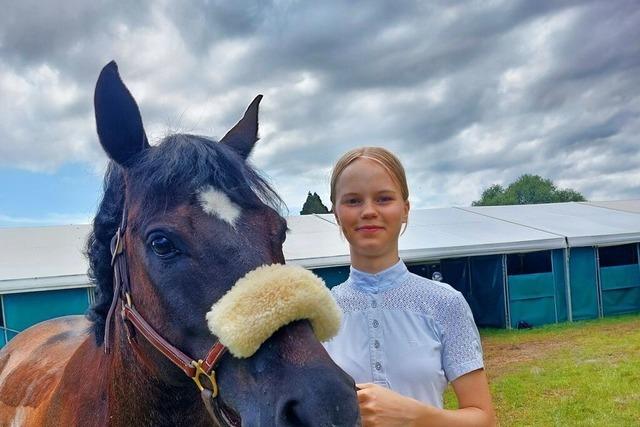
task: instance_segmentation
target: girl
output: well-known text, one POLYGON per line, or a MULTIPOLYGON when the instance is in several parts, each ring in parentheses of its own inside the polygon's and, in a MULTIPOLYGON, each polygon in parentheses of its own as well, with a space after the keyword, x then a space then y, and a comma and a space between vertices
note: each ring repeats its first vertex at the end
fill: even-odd
POLYGON ((466 426, 495 425, 495 419, 486 377, 484 372, 480 339, 469 307, 462 295, 451 287, 410 273, 398 255, 398 241, 403 224, 406 228, 409 212, 408 189, 404 170, 398 159, 386 149, 375 147, 363 147, 346 152, 336 163, 331 178, 331 200, 335 217, 350 246, 351 268, 348 280, 331 290, 344 314, 340 333, 325 346, 332 357, 357 383, 360 408, 364 426, 466 426), (443 410, 443 393, 450 381, 460 403, 457 410, 443 410))

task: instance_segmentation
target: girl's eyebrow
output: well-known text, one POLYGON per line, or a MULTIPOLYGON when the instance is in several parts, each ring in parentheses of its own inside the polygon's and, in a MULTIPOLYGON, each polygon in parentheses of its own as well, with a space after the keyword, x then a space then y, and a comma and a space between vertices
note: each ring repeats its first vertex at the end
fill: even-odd
MULTIPOLYGON (((376 191, 375 194, 381 194, 388 193, 395 194, 399 191, 392 189, 381 189, 383 190, 376 191)), ((360 196, 361 194, 362 193, 354 192, 350 192, 342 195, 341 194, 341 198, 348 197, 356 196, 360 196)))
POLYGON ((383 190, 382 190, 375 192, 376 195, 387 194, 395 194, 399 193, 395 190, 389 189, 385 189, 383 190))

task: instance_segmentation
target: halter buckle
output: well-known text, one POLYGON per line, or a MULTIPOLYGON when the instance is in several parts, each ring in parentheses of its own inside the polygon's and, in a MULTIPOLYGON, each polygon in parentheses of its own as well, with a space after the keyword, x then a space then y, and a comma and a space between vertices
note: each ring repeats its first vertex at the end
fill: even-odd
POLYGON ((212 370, 210 374, 209 374, 204 370, 203 365, 204 361, 201 359, 197 361, 192 361, 191 364, 196 370, 196 371, 192 379, 201 392, 206 388, 202 385, 201 378, 203 375, 209 382, 211 386, 211 397, 213 398, 217 397, 218 393, 218 387, 215 375, 215 370, 212 370))
POLYGON ((122 233, 121 228, 118 228, 114 237, 116 239, 115 244, 111 250, 112 254, 111 266, 113 267, 115 263, 115 261, 118 255, 122 253, 123 249, 122 233))

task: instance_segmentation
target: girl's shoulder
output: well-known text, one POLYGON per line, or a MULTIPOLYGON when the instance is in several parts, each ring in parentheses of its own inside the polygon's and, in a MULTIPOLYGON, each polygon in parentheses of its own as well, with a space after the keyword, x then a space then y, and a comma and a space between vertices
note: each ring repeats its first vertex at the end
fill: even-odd
POLYGON ((458 313, 467 310, 468 305, 462 294, 449 284, 435 281, 410 273, 404 284, 386 295, 384 303, 385 308, 395 310, 407 310, 417 313, 421 313, 437 320, 454 316, 458 313))
MULTIPOLYGON (((396 310, 412 312, 416 314, 429 316, 437 320, 454 317, 469 310, 468 305, 462 294, 447 283, 437 282, 409 272, 402 285, 383 292, 379 294, 380 308, 387 310, 396 310)), ((345 313, 365 310, 369 307, 371 296, 354 288, 348 280, 330 289, 332 294, 338 304, 345 313)))
POLYGON ((413 273, 409 273, 405 286, 406 290, 414 296, 423 299, 433 299, 442 302, 449 302, 457 300, 463 295, 460 292, 447 283, 432 280, 413 273))
POLYGON ((349 280, 344 282, 331 288, 330 291, 333 297, 345 314, 346 313, 352 311, 359 311, 365 309, 368 305, 367 299, 365 294, 356 290, 349 284, 349 280))

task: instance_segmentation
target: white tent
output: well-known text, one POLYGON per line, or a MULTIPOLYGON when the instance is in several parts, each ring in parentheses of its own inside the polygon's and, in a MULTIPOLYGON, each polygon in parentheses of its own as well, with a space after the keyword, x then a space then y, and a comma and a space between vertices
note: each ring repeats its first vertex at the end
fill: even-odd
MULTIPOLYGON (((621 207, 602 207, 584 203, 564 203, 558 204, 457 208, 417 209, 411 210, 408 229, 400 240, 400 255, 408 262, 443 258, 533 251, 564 248, 567 242, 571 246, 609 245, 640 242, 640 213, 624 212, 621 207)), ((66 226, 21 228, 0 228, 0 293, 88 286, 87 261, 83 254, 84 245, 90 230, 90 225, 70 225, 66 226)), ((332 215, 310 215, 288 217, 290 231, 284 246, 286 261, 310 268, 328 267, 349 264, 349 253, 347 241, 342 237, 332 215)), ((626 201, 623 206, 640 206, 640 201, 626 201)))
MULTIPOLYGON (((400 255, 406 262, 451 257, 493 254, 564 248, 566 243, 562 237, 520 225, 469 212, 459 208, 442 208, 438 209, 418 209, 411 211, 407 230, 400 238, 400 255)), ((288 221, 291 231, 286 240, 284 250, 287 261, 311 268, 345 265, 349 263, 349 249, 346 240, 342 237, 332 215, 289 216, 288 221)))
POLYGON ((16 228, 0 228, 0 293, 28 292, 35 290, 65 289, 90 286, 86 273, 88 268, 88 263, 83 253, 86 240, 90 230, 90 225, 69 225, 63 226, 16 228))
POLYGON ((301 216, 291 216, 287 218, 288 227, 290 231, 287 236, 283 249, 286 261, 309 268, 338 265, 344 265, 349 263, 349 250, 347 242, 339 233, 339 229, 335 223, 332 215, 305 215, 301 216))
MULTIPOLYGON (((522 252, 564 248, 567 244, 571 247, 616 245, 640 242, 640 200, 616 202, 568 203, 482 207, 466 207, 411 210, 407 232, 400 238, 400 255, 407 261, 425 260, 450 257, 522 252)), ((292 217, 288 219, 292 231, 285 244, 285 257, 290 261, 309 267, 323 267, 348 264, 348 246, 345 240, 339 236, 339 230, 332 215, 314 215, 303 217, 292 217)))
POLYGON ((604 201, 584 202, 587 204, 622 211, 636 213, 640 213, 640 199, 635 200, 631 200, 609 201, 604 201))
POLYGON ((479 207, 463 208, 468 211, 525 226, 535 229, 565 237, 570 247, 617 245, 640 242, 640 214, 582 203, 572 202, 568 203, 479 207))
POLYGON ((441 208, 439 209, 422 209, 411 212, 407 230, 400 240, 400 254, 406 261, 414 261, 427 259, 520 252, 550 249, 565 248, 565 243, 562 237, 527 227, 523 225, 508 222, 469 212, 459 208, 441 208))

